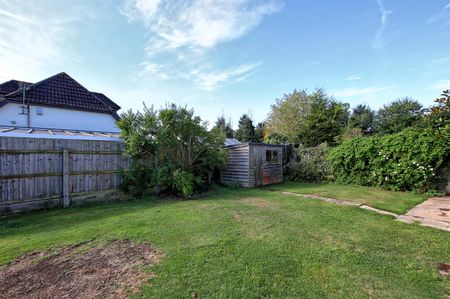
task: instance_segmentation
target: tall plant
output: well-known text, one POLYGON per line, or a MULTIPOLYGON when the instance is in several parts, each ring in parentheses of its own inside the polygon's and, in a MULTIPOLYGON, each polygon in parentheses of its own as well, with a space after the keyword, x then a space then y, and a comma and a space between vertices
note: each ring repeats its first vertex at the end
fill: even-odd
POLYGON ((210 182, 214 168, 223 165, 226 160, 226 154, 223 149, 224 135, 214 131, 208 132, 206 125, 199 117, 194 115, 194 110, 172 104, 156 112, 153 108, 144 108, 144 112, 137 112, 129 111, 123 114, 118 124, 125 143, 126 153, 132 158, 132 166, 124 181, 130 186, 141 194, 146 189, 153 188, 157 191, 170 190, 177 191, 187 197, 192 196, 196 188, 203 184, 210 182))

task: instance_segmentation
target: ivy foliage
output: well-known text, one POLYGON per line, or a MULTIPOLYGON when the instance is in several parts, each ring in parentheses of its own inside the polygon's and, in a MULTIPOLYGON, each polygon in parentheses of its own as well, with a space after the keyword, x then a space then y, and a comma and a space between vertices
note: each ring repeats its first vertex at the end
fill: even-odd
MULTIPOLYGON (((333 177, 338 183, 375 186, 393 190, 413 190, 419 192, 425 192, 436 188, 436 179, 450 157, 450 139, 443 138, 430 127, 420 128, 409 128, 395 134, 381 136, 363 137, 352 139, 331 150, 329 157, 333 177)), ((448 126, 446 133, 450 130, 448 126)))

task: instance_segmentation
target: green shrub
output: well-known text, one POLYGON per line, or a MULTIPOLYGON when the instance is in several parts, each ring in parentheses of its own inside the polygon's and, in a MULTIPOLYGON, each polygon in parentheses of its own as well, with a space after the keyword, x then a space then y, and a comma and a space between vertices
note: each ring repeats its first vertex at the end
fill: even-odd
POLYGON ((129 111, 121 115, 121 120, 118 121, 118 126, 121 130, 121 136, 124 141, 126 154, 131 160, 129 171, 123 173, 123 189, 138 196, 147 191, 152 191, 156 193, 166 192, 178 192, 187 197, 192 196, 194 192, 208 187, 214 170, 225 164, 227 156, 223 148, 224 136, 216 130, 209 131, 205 122, 195 115, 193 110, 171 104, 159 111, 145 107, 143 112, 129 111))
POLYGON ((241 183, 239 181, 235 180, 234 180, 227 186, 229 189, 236 190, 241 189, 241 183))
POLYGON ((183 196, 187 198, 191 197, 194 193, 195 184, 201 182, 201 180, 193 175, 192 173, 179 169, 175 170, 175 171, 173 175, 175 188, 180 191, 183 196))
POLYGON ((436 178, 444 164, 449 157, 449 141, 441 138, 430 128, 417 129, 409 128, 399 133, 390 135, 356 138, 345 142, 331 151, 329 157, 333 178, 340 183, 373 186, 394 190, 414 190, 418 192, 425 192, 436 188, 436 178))
POLYGON ((145 163, 142 163, 137 160, 131 161, 129 169, 127 171, 123 170, 121 172, 122 181, 120 186, 122 191, 132 194, 134 196, 139 197, 143 195, 145 191, 149 188, 153 176, 152 169, 148 167, 145 163))
POLYGON ((289 175, 290 179, 297 180, 316 182, 326 181, 329 177, 330 171, 329 163, 327 157, 331 148, 325 143, 315 147, 305 147, 301 146, 295 150, 297 159, 289 163, 289 175))

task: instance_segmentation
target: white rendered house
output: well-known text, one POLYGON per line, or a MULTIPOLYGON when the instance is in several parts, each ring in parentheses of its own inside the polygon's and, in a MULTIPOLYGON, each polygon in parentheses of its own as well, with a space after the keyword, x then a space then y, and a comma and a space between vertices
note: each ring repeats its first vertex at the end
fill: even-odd
POLYGON ((117 112, 121 107, 101 93, 91 92, 65 73, 60 73, 34 84, 13 80, 0 84, 0 127, 34 128, 64 130, 96 132, 119 132, 115 122, 119 119, 117 112))

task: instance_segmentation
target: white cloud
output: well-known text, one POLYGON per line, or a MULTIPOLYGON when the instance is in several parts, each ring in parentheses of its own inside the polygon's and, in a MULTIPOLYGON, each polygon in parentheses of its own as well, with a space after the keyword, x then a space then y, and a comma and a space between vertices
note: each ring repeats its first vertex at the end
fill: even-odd
POLYGON ((433 90, 441 91, 450 89, 450 80, 440 80, 431 84, 429 88, 433 90))
POLYGON ((381 92, 395 88, 395 86, 389 86, 387 87, 376 87, 356 88, 349 88, 336 91, 332 94, 337 97, 346 97, 363 96, 367 97, 381 92))
POLYGON ((0 75, 1 79, 5 80, 13 78, 31 80, 42 79, 42 73, 46 73, 51 66, 55 66, 68 59, 73 59, 65 49, 66 40, 73 34, 73 29, 70 25, 77 20, 78 16, 84 16, 87 14, 82 12, 83 8, 81 5, 74 5, 70 11, 62 9, 60 3, 52 1, 26 1, 0 0, 0 75))
POLYGON ((158 78, 166 80, 173 79, 183 79, 193 81, 202 91, 212 91, 230 82, 242 81, 255 72, 261 62, 249 62, 241 61, 225 69, 214 69, 215 61, 207 52, 222 43, 237 39, 247 34, 259 24, 264 17, 278 11, 281 7, 280 0, 183 0, 125 0, 120 12, 131 21, 141 22, 145 27, 149 35, 146 49, 147 59, 153 63, 145 62, 141 65, 142 70, 138 71, 138 76, 145 80, 158 78), (172 61, 177 61, 176 65, 172 61))
POLYGON ((136 0, 132 1, 126 1, 121 12, 126 15, 129 19, 136 20, 143 19, 147 23, 150 19, 156 12, 161 1, 159 0, 136 0))
POLYGON ((448 3, 448 4, 444 6, 442 10, 438 13, 432 16, 427 20, 426 24, 429 25, 443 21, 446 26, 449 26, 450 24, 450 3, 448 3))
POLYGON ((227 1, 217 0, 166 1, 156 0, 126 0, 121 12, 130 20, 139 20, 156 36, 151 41, 152 45, 148 48, 152 51, 157 51, 187 47, 194 47, 211 48, 219 43, 232 40, 240 37, 247 33, 259 24, 264 16, 274 13, 280 9, 280 5, 273 1, 231 0, 227 1))
POLYGON ((353 81, 360 80, 363 78, 359 75, 355 74, 350 76, 344 79, 347 81, 353 81))
POLYGON ((381 0, 377 0, 377 4, 379 8, 380 14, 381 12, 380 22, 380 26, 378 29, 372 42, 372 48, 374 49, 378 49, 383 48, 386 44, 383 37, 383 33, 384 33, 388 17, 392 12, 392 11, 387 9, 384 5, 383 1, 381 0))
POLYGON ((443 58, 439 58, 432 60, 432 62, 430 63, 434 64, 438 64, 447 63, 449 59, 449 57, 441 57, 443 58))
POLYGON ((315 66, 320 64, 322 62, 318 61, 313 61, 308 63, 305 65, 312 67, 310 66, 315 66))
POLYGON ((239 82, 243 80, 249 76, 255 73, 262 62, 250 64, 244 64, 232 69, 230 69, 219 71, 218 70, 212 71, 204 71, 196 69, 190 72, 190 74, 199 85, 201 89, 207 91, 211 91, 215 89, 225 83, 231 80, 233 82, 239 82))

